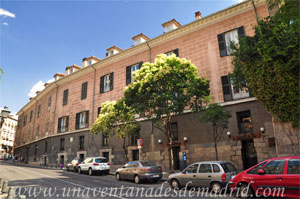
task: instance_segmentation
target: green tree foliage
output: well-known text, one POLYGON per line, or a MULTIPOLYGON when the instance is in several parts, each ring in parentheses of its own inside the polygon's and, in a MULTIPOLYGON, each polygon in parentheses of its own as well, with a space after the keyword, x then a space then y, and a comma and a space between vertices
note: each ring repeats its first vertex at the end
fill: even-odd
POLYGON ((213 103, 215 104, 210 104, 205 110, 203 114, 201 115, 200 120, 202 122, 211 124, 213 128, 213 137, 215 149, 216 160, 218 160, 218 151, 217 147, 218 143, 220 140, 224 131, 224 129, 227 129, 228 128, 229 120, 231 117, 231 113, 228 111, 223 109, 220 105, 213 103))
POLYGON ((135 110, 130 107, 126 106, 123 100, 108 102, 103 103, 101 107, 101 111, 98 117, 93 125, 91 129, 91 133, 97 135, 95 134, 101 133, 105 136, 111 137, 114 136, 123 139, 123 148, 125 156, 126 161, 128 161, 127 153, 126 138, 127 138, 136 133, 139 129, 139 123, 135 119, 135 110))
POLYGON ((171 170, 174 164, 172 149, 173 139, 173 135, 171 131, 171 122, 173 116, 183 113, 184 109, 188 107, 193 111, 198 111, 202 109, 202 105, 209 100, 209 81, 203 78, 197 76, 197 68, 189 60, 177 58, 175 54, 168 56, 161 54, 156 58, 154 63, 145 63, 141 69, 134 74, 135 81, 125 90, 124 97, 126 104, 136 110, 140 114, 153 120, 154 126, 167 135, 171 158, 171 170))
POLYGON ((235 85, 242 88, 246 85, 250 88, 251 92, 266 109, 270 113, 275 116, 282 122, 291 122, 294 127, 299 126, 299 115, 300 111, 299 106, 299 85, 299 44, 300 26, 299 22, 300 16, 299 0, 271 0, 269 2, 272 7, 275 4, 280 4, 281 6, 275 15, 259 21, 256 27, 254 36, 247 36, 243 38, 239 38, 239 47, 235 45, 235 50, 233 53, 233 59, 234 71, 232 75, 232 79, 235 85))
POLYGON ((1 78, 4 73, 4 72, 0 67, 0 81, 1 79, 1 78))

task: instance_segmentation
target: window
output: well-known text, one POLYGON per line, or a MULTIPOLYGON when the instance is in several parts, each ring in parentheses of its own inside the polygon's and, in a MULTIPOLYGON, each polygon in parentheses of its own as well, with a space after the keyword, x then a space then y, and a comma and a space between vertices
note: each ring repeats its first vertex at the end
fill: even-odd
POLYGON ((103 134, 102 135, 102 146, 108 146, 109 144, 109 137, 103 134))
POLYGON ((199 169, 199 173, 212 173, 212 169, 210 164, 201 164, 199 169))
POLYGON ((231 50, 232 50, 230 45, 231 43, 231 41, 236 44, 238 44, 238 37, 242 37, 245 35, 244 28, 243 26, 239 27, 239 28, 226 32, 217 35, 218 43, 219 45, 220 57, 223 57, 231 54, 231 50))
POLYGON ((67 105, 68 99, 68 89, 66 89, 65 91, 64 89, 63 96, 63 106, 67 105))
POLYGON ((102 152, 102 156, 106 158, 107 161, 109 161, 109 152, 102 152))
POLYGON ((23 126, 25 126, 27 121, 27 115, 25 115, 23 121, 23 126))
POLYGON ((49 120, 47 120, 45 127, 45 131, 46 133, 49 132, 49 120))
MULTIPOLYGON (((132 150, 132 161, 138 161, 139 159, 139 150, 132 150)), ((135 167, 137 166, 132 166, 135 167)))
POLYGON ((267 174, 281 174, 283 173, 284 163, 285 165, 285 160, 274 160, 270 162, 263 168, 263 169, 266 175, 267 174))
POLYGON ((33 112, 32 110, 30 113, 30 121, 29 122, 33 121, 32 120, 33 112))
POLYGON ((258 165, 252 169, 248 171, 248 174, 260 174, 258 173, 259 169, 260 169, 267 163, 265 162, 262 163, 258 165))
POLYGON ((79 148, 80 150, 84 149, 84 136, 80 136, 79 139, 79 148))
POLYGON ((240 90, 235 87, 231 82, 227 74, 226 76, 222 76, 221 79, 223 93, 224 101, 230 101, 245 98, 250 97, 249 89, 245 87, 240 90))
POLYGON ((45 144, 44 148, 45 146, 44 150, 44 153, 47 153, 48 147, 48 142, 46 140, 45 144))
POLYGON ((111 73, 101 77, 100 80, 100 93, 103 93, 113 90, 113 75, 114 73, 113 72, 111 73))
POLYGON ((213 165, 213 172, 215 173, 219 173, 220 171, 220 169, 218 165, 214 164, 213 165))
POLYGON ((137 144, 137 140, 138 140, 140 136, 139 135, 139 131, 137 131, 132 135, 131 136, 131 144, 132 146, 136 146, 137 144))
POLYGON ((48 111, 50 111, 52 102, 52 96, 50 96, 48 100, 48 111))
POLYGON ((41 104, 38 105, 37 117, 39 118, 41 114, 41 104))
POLYGON ((291 159, 288 161, 288 165, 287 174, 300 174, 300 159, 291 159))
POLYGON ((142 66, 143 62, 140 62, 133 65, 129 66, 126 67, 126 85, 127 85, 133 82, 134 81, 134 77, 133 76, 134 72, 138 71, 142 66))
POLYGON ((59 133, 68 131, 69 116, 64 116, 66 117, 62 117, 58 119, 58 128, 57 132, 59 133))
POLYGON ((171 122, 171 132, 173 137, 172 138, 173 141, 178 141, 178 129, 177 122, 173 122, 172 124, 171 122))
POLYGON ((89 111, 83 111, 85 112, 76 113, 76 124, 75 128, 78 129, 87 128, 89 123, 89 111))
POLYGON ((60 151, 64 151, 65 149, 65 139, 63 138, 64 139, 60 139, 60 151))
POLYGON ((225 172, 226 173, 233 172, 237 172, 237 170, 233 164, 229 163, 222 163, 221 165, 223 169, 225 172))
POLYGON ((178 58, 179 56, 179 49, 174 49, 174 50, 164 53, 168 56, 172 55, 174 53, 178 58))
POLYGON ((87 92, 88 82, 86 82, 82 84, 81 95, 81 100, 86 99, 87 95, 87 92))
POLYGON ((186 169, 185 169, 184 173, 188 174, 191 173, 197 173, 198 167, 200 165, 197 164, 195 164, 190 166, 186 169))
POLYGON ((38 137, 39 136, 40 126, 37 126, 36 129, 36 137, 38 137))

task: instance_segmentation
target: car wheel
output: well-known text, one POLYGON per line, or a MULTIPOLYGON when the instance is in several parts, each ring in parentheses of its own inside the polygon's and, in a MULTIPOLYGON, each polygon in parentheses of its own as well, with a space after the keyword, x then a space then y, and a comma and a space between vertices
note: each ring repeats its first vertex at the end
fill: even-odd
POLYGON ((77 173, 82 174, 81 168, 79 166, 78 171, 79 172, 77 173))
POLYGON ((245 183, 241 184, 239 188, 240 188, 240 192, 239 197, 242 198, 249 198, 253 197, 253 195, 252 188, 245 183))
POLYGON ((92 168, 89 168, 88 173, 91 177, 93 175, 93 171, 92 168))
POLYGON ((210 187, 213 192, 216 193, 220 193, 220 192, 222 188, 221 184, 217 182, 213 182, 210 187))
POLYGON ((173 189, 179 189, 180 188, 180 184, 178 180, 176 179, 172 179, 170 184, 173 189))
POLYGON ((134 179, 135 183, 138 184, 140 183, 140 178, 137 174, 134 179))
POLYGON ((119 173, 116 173, 116 179, 117 181, 121 181, 121 178, 119 173))

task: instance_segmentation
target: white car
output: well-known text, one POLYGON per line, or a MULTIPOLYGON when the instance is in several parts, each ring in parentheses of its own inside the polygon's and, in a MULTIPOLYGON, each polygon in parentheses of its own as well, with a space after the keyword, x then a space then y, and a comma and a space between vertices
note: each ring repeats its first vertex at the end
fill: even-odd
POLYGON ((78 173, 80 174, 84 172, 88 172, 89 175, 94 175, 92 174, 98 173, 105 174, 105 175, 109 174, 110 168, 110 164, 106 158, 104 157, 87 157, 83 162, 78 165, 78 173))

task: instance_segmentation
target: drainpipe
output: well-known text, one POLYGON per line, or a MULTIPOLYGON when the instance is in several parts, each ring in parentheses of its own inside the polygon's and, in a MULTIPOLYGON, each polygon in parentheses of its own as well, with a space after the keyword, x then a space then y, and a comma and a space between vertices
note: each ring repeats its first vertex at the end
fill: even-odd
POLYGON ((149 46, 149 42, 147 40, 146 43, 149 49, 149 62, 151 62, 151 47, 149 46))
MULTIPOLYGON (((55 125, 56 109, 57 104, 58 90, 59 86, 56 81, 54 82, 56 86, 56 93, 55 100, 54 111, 53 120, 53 124, 52 139, 52 146, 51 155, 53 158, 54 153, 53 155, 54 151, 54 135, 55 125)), ((48 158, 49 163, 50 162, 50 158, 52 157, 48 158)))
POLYGON ((255 0, 251 0, 251 2, 253 6, 256 18, 257 24, 259 20, 256 7, 254 1, 255 0))

